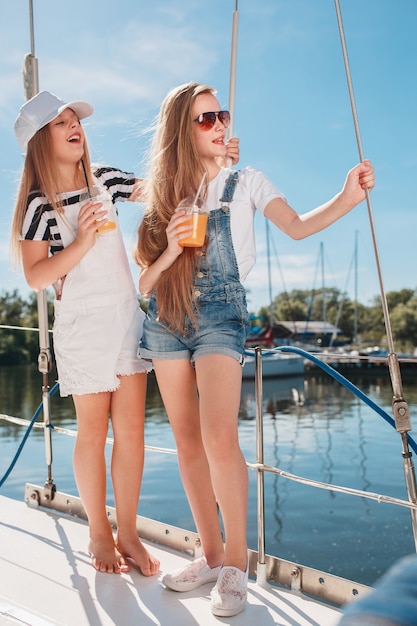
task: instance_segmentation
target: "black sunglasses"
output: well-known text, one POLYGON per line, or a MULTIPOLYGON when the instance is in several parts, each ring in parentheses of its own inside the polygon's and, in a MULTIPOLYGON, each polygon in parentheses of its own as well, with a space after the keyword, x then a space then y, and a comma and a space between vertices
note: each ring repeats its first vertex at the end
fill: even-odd
POLYGON ((230 113, 226 109, 221 111, 213 112, 206 112, 201 114, 195 119, 193 121, 198 123, 200 128, 205 131, 209 130, 214 126, 216 122, 216 117, 227 129, 230 123, 230 113))

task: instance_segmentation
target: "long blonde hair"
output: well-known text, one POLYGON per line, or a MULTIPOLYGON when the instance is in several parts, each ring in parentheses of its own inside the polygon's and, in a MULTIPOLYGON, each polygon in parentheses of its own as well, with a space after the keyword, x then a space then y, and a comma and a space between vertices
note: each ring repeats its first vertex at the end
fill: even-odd
MULTIPOLYGON (((210 86, 192 82, 180 86, 170 91, 163 102, 159 114, 151 151, 148 177, 145 189, 146 207, 142 221, 138 231, 138 242, 134 254, 135 261, 143 268, 150 267, 167 247, 166 228, 180 200, 197 190, 205 168, 200 158, 195 145, 192 115, 193 104, 197 96, 207 93, 215 95, 216 91, 210 86)), ((169 268, 160 275, 156 289, 159 319, 174 331, 184 331, 187 316, 196 326, 196 305, 193 295, 193 279, 198 258, 194 249, 185 247, 183 252, 169 268)))
MULTIPOLYGON (((59 194, 61 187, 61 178, 54 154, 53 147, 48 124, 39 130, 28 143, 26 156, 17 193, 12 221, 10 245, 11 255, 15 262, 21 262, 21 244, 20 246, 22 228, 28 205, 28 197, 31 192, 38 191, 42 193, 55 211, 62 213, 63 209, 59 194)), ((88 181, 89 186, 93 185, 91 170, 90 158, 86 139, 84 135, 84 152, 83 159, 78 163, 80 174, 80 187, 88 181)))

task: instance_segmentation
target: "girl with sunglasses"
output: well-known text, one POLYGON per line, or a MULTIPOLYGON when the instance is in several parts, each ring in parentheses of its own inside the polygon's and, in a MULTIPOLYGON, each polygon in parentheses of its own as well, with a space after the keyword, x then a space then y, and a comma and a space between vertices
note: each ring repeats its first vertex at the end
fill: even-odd
POLYGON ((342 190, 330 201, 303 215, 298 215, 288 204, 283 195, 261 171, 246 167, 238 172, 218 165, 218 158, 226 156, 225 137, 230 118, 228 111, 222 111, 213 88, 197 83, 188 83, 172 90, 162 103, 152 149, 146 195, 147 206, 139 230, 135 258, 140 267, 139 290, 150 301, 139 349, 140 357, 152 360, 162 398, 175 436, 181 475, 205 556, 195 560, 184 568, 165 575, 162 580, 165 586, 176 591, 188 591, 210 582, 216 583, 211 593, 211 609, 214 615, 223 617, 235 615, 245 608, 247 593, 248 565, 246 530, 248 482, 247 469, 238 441, 238 419, 245 340, 250 326, 243 283, 255 262, 254 216, 256 209, 292 239, 301 239, 321 230, 344 215, 365 198, 365 190, 374 187, 374 174, 370 161, 364 161, 349 172, 342 190), (182 247, 178 242, 192 233, 185 212, 175 210, 182 198, 196 192, 204 174, 206 178, 205 200, 210 210, 205 245, 201 248, 182 247), (220 510, 225 536, 224 544, 216 505, 220 510))

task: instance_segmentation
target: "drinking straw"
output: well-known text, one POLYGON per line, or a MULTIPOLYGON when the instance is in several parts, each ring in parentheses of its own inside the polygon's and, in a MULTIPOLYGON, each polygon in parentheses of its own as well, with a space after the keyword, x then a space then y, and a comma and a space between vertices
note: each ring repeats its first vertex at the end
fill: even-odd
POLYGON ((92 198, 92 196, 89 184, 84 161, 83 158, 81 161, 85 179, 86 182, 88 195, 91 200, 92 198))
POLYGON ((198 212, 198 208, 197 203, 198 198, 202 190, 203 186, 206 176, 206 172, 204 172, 194 199, 193 204, 193 212, 198 212))

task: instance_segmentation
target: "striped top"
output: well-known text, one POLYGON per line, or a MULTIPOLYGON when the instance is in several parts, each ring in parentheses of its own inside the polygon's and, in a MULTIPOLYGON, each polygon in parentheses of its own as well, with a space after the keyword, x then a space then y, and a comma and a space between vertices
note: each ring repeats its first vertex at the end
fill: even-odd
MULTIPOLYGON (((22 229, 21 240, 50 241, 50 251, 52 255, 62 250, 64 246, 56 217, 55 211, 41 191, 33 191, 28 196, 26 212, 22 229)), ((96 179, 108 189, 112 196, 113 203, 127 200, 132 193, 136 178, 134 174, 125 172, 111 167, 94 164, 92 168, 92 172, 96 179)), ((80 194, 87 190, 81 189, 73 192, 60 194, 64 206, 73 205, 80 202, 80 194)))

